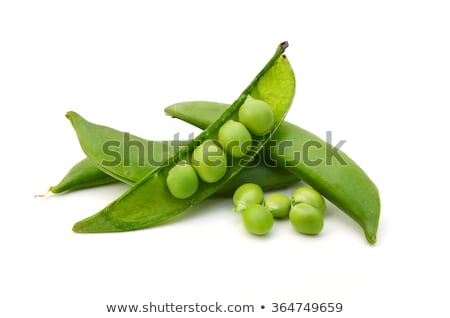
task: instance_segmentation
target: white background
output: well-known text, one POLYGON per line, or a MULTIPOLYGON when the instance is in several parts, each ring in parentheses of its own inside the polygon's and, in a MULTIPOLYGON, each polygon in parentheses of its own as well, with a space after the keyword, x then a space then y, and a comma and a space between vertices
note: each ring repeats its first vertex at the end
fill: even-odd
MULTIPOLYGON (((0 5, 0 77, 2 196, 0 243, 0 317, 110 317, 105 304, 192 303, 254 304, 256 314, 221 314, 232 316, 380 317, 386 315, 448 317, 449 264, 448 155, 448 119, 450 76, 450 10, 445 1, 211 1, 2 1, 0 5), (96 212, 128 188, 119 184, 40 200, 32 197, 58 181, 83 154, 64 112, 74 109, 88 119, 151 139, 168 139, 178 130, 183 138, 196 129, 163 115, 163 107, 175 102, 199 99, 232 102, 271 56, 277 44, 287 39, 291 45, 286 52, 297 75, 297 95, 287 119, 323 137, 331 129, 335 140, 348 140, 342 149, 364 168, 381 190, 382 212, 377 246, 367 244, 358 225, 330 205, 324 230, 319 237, 298 236, 286 221, 276 223, 269 236, 261 238, 246 234, 238 214, 233 214, 231 200, 207 200, 175 222, 148 230, 118 234, 78 235, 71 232, 73 223, 96 212), (343 302, 343 314, 270 313, 272 302, 343 302)), ((116 314, 133 318, 151 314, 116 314)), ((152 314, 159 317, 179 316, 183 314, 152 314)))

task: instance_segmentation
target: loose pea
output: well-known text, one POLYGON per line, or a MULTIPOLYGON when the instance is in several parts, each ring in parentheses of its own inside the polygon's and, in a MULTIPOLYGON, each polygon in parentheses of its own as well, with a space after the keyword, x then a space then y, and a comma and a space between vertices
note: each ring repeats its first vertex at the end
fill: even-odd
POLYGON ((182 161, 169 170, 166 182, 169 190, 174 197, 180 199, 185 199, 191 196, 196 192, 198 188, 199 182, 197 175, 193 167, 185 161, 182 161))
POLYGON ((265 102, 261 100, 254 99, 249 96, 239 110, 238 116, 240 122, 244 124, 251 133, 257 136, 262 136, 269 132, 273 128, 274 122, 274 115, 271 107, 265 102))
POLYGON ((226 156, 222 148, 218 145, 212 140, 207 140, 196 148, 193 152, 191 161, 192 165, 200 178, 204 181, 208 183, 212 183, 218 181, 225 175, 227 167, 226 160, 226 156))
POLYGON ((242 157, 250 150, 252 141, 252 137, 247 129, 242 123, 231 120, 229 120, 219 129, 218 136, 219 141, 222 146, 228 153, 237 158, 242 157))
POLYGON ((233 197, 233 201, 235 205, 234 212, 241 212, 249 206, 255 204, 261 204, 264 199, 264 194, 262 188, 258 184, 252 183, 247 183, 242 185, 234 192, 233 197))
POLYGON ((326 209, 326 205, 324 200, 320 193, 318 192, 314 189, 310 187, 301 187, 297 189, 296 189, 292 195, 292 203, 294 206, 300 203, 305 203, 313 206, 318 209, 321 213, 324 213, 326 209))
POLYGON ((303 234, 316 235, 320 233, 323 227, 324 223, 323 216, 322 212, 315 207, 311 205, 305 203, 301 203, 292 207, 289 215, 290 221, 296 231, 303 234))
POLYGON ((272 214, 274 217, 279 218, 283 218, 289 215, 289 213, 291 206, 291 202, 289 198, 285 195, 283 194, 275 193, 267 196, 265 200, 264 204, 272 214))
POLYGON ((244 225, 248 232, 257 235, 263 235, 268 233, 272 227, 274 222, 272 215, 267 208, 259 204, 254 204, 245 209, 242 214, 243 220, 244 225))

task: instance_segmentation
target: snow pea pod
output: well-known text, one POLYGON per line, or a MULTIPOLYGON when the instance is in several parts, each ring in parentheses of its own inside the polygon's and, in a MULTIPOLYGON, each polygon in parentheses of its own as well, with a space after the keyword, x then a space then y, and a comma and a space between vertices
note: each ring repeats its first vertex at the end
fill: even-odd
MULTIPOLYGON (((295 91, 295 78, 287 57, 282 54, 287 47, 287 41, 279 45, 274 55, 262 70, 229 108, 215 121, 188 145, 172 156, 162 165, 150 172, 136 183, 125 193, 98 213, 75 224, 73 228, 74 232, 111 232, 135 230, 149 227, 166 221, 205 199, 213 194, 240 172, 253 159, 269 140, 271 136, 282 122, 292 102, 295 91), (181 160, 188 160, 193 150, 206 140, 210 139, 217 140, 217 134, 220 127, 230 119, 236 119, 239 109, 249 95, 265 102, 271 106, 274 114, 274 125, 270 132, 263 136, 254 137, 251 151, 243 158, 229 158, 231 165, 227 170, 224 177, 217 182, 209 184, 200 181, 198 189, 194 196, 187 199, 178 199, 173 197, 166 186, 168 171, 181 160)), ((82 131, 76 130, 81 146, 85 149, 92 140, 90 135, 82 131)), ((77 115, 70 111, 67 116, 73 123, 77 115)))
MULTIPOLYGON (((256 183, 260 185, 264 191, 279 189, 286 187, 296 182, 299 182, 299 178, 284 169, 277 167, 271 167, 264 164, 264 161, 257 164, 245 167, 245 169, 224 185, 213 195, 216 196, 230 197, 239 186, 245 183, 256 183)), ((96 166, 89 158, 85 158, 73 166, 61 180, 59 183, 49 188, 50 192, 57 194, 96 187, 120 182, 120 181, 99 169, 96 166)), ((144 176, 149 171, 140 168, 144 176)))
POLYGON ((55 194, 71 191, 90 188, 119 182, 117 179, 103 172, 94 165, 88 158, 84 158, 73 166, 61 180, 58 184, 50 187, 48 191, 49 191, 55 194))
MULTIPOLYGON (((367 241, 372 244, 376 243, 376 238, 380 214, 380 199, 377 187, 365 172, 348 156, 342 150, 334 149, 325 141, 313 134, 288 122, 283 122, 278 130, 273 134, 272 141, 265 150, 270 153, 270 157, 276 161, 279 167, 283 167, 291 173, 297 176, 314 188, 359 224, 364 231, 367 241), (312 158, 312 164, 299 159, 307 144, 315 146, 308 148, 308 158, 312 158), (329 160, 330 151, 335 152, 343 161, 329 160), (275 145, 279 145, 283 143, 289 147, 271 147, 275 145)), ((190 123, 200 128, 206 127, 226 110, 228 105, 221 103, 198 101, 175 104, 166 108, 165 112, 169 115, 190 123)))
MULTIPOLYGON (((104 136, 107 140, 101 137, 91 138, 89 145, 83 147, 88 157, 73 166, 63 179, 56 185, 49 188, 52 193, 59 193, 103 185, 121 181, 131 185, 143 177, 150 171, 157 168, 162 159, 167 160, 169 154, 173 154, 178 149, 186 146, 191 142, 187 140, 163 141, 149 141, 142 138, 101 125, 94 124, 86 120, 77 114, 72 114, 72 121, 78 130, 87 135, 94 136, 104 136), (112 165, 108 154, 110 150, 115 150, 114 155, 124 159, 112 165), (146 151, 140 151, 136 148, 125 149, 125 143, 134 143, 134 147, 140 147, 146 151), (112 149, 105 149, 104 145, 119 145, 112 149), (127 165, 122 164, 126 156, 128 161, 127 165)), ((268 190, 281 188, 299 180, 298 178, 283 169, 265 165, 265 161, 258 158, 257 162, 250 165, 219 189, 215 195, 224 196, 231 196, 236 188, 244 183, 253 182, 259 184, 263 189, 268 190)))

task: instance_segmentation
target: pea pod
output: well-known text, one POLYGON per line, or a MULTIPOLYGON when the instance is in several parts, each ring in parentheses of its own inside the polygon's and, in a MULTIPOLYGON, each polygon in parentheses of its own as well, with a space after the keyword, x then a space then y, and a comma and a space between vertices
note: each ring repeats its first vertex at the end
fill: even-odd
MULTIPOLYGON (((108 140, 97 139, 97 147, 94 143, 84 149, 89 157, 82 160, 73 166, 58 184, 49 188, 52 193, 60 193, 104 185, 122 181, 129 184, 133 184, 157 167, 155 158, 160 158, 165 155, 158 153, 153 153, 162 151, 163 147, 167 148, 165 160, 167 159, 167 153, 174 153, 174 143, 179 147, 188 145, 190 141, 162 141, 152 142, 136 136, 130 136, 123 132, 107 127, 95 124, 78 117, 76 121, 77 129, 83 129, 85 133, 94 136, 101 134, 108 136, 108 140), (123 146, 126 137, 138 144, 150 144, 158 146, 145 149, 148 150, 140 154, 134 150, 129 153, 129 165, 117 165, 105 164, 109 159, 102 146, 107 142, 117 145, 116 153, 123 157, 126 152, 123 146), (144 165, 139 165, 140 155, 144 156, 144 165)), ((282 188, 299 180, 298 178, 281 168, 267 166, 263 160, 258 160, 258 162, 248 166, 240 173, 220 188, 214 195, 219 196, 231 196, 241 184, 251 182, 259 184, 265 190, 269 190, 282 188)))
MULTIPOLYGON (((353 160, 340 150, 334 149, 322 139, 307 131, 285 121, 273 135, 270 149, 266 148, 279 167, 286 167, 286 170, 303 180, 317 190, 329 200, 359 224, 364 231, 367 241, 375 244, 380 214, 380 200, 378 190, 376 186, 367 175, 353 160), (309 148, 308 158, 314 158, 314 164, 308 164, 299 159, 307 144, 315 146, 309 148), (330 161, 328 155, 331 151, 336 152, 344 163, 335 160, 330 161), (284 142, 287 146, 286 141, 290 143, 288 147, 271 147, 284 142)), ((175 104, 166 108, 165 112, 169 115, 190 123, 200 128, 206 127, 228 108, 226 104, 201 101, 194 101, 175 104)))
POLYGON ((49 190, 51 192, 57 194, 69 191, 72 191, 110 184, 118 182, 117 179, 103 172, 99 169, 87 158, 85 158, 74 165, 67 173, 58 184, 50 187, 49 190))
MULTIPOLYGON (((134 230, 146 228, 165 221, 175 216, 212 195, 242 170, 246 164, 252 161, 257 154, 269 140, 271 136, 282 122, 293 100, 295 89, 295 78, 289 62, 283 53, 287 46, 287 42, 283 42, 277 49, 274 55, 262 70, 229 108, 215 121, 187 146, 183 148, 159 167, 150 172, 136 183, 123 195, 96 214, 75 224, 73 228, 74 232, 110 232, 134 230), (176 199, 170 193, 166 185, 167 172, 180 160, 187 160, 191 152, 203 142, 208 139, 217 140, 217 133, 219 129, 226 121, 236 118, 240 107, 249 95, 264 101, 270 105, 274 113, 274 125, 271 131, 264 136, 254 138, 252 149, 245 158, 231 159, 232 165, 228 168, 224 177, 217 182, 210 184, 201 182, 195 195, 187 199, 176 199)), ((81 146, 85 149, 92 141, 92 137, 81 130, 76 130, 81 146)), ((71 121, 75 128, 77 128, 76 118, 80 117, 71 111, 66 115, 71 121)), ((96 135, 94 140, 99 139, 96 135)))

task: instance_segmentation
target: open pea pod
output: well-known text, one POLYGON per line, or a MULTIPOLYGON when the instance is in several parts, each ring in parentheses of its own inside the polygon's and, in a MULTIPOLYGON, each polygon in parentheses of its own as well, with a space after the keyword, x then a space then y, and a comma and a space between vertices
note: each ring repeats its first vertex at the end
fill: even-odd
POLYGON ((230 180, 242 170, 258 153, 283 121, 286 114, 292 102, 295 92, 295 79, 293 71, 287 58, 282 54, 289 44, 285 42, 278 46, 274 55, 262 70, 229 108, 215 121, 188 145, 172 156, 164 164, 150 172, 146 176, 136 183, 125 193, 98 213, 75 224, 73 228, 74 232, 109 232, 126 231, 147 228, 165 221, 177 215, 215 193, 224 184, 230 180), (225 174, 220 180, 214 183, 205 183, 201 181, 195 194, 187 199, 176 199, 169 191, 166 181, 169 170, 182 160, 187 160, 194 149, 207 139, 217 139, 218 130, 227 121, 237 117, 238 112, 248 95, 264 101, 271 106, 274 114, 274 125, 270 132, 263 136, 253 138, 252 148, 244 160, 229 158, 232 162, 225 174))

